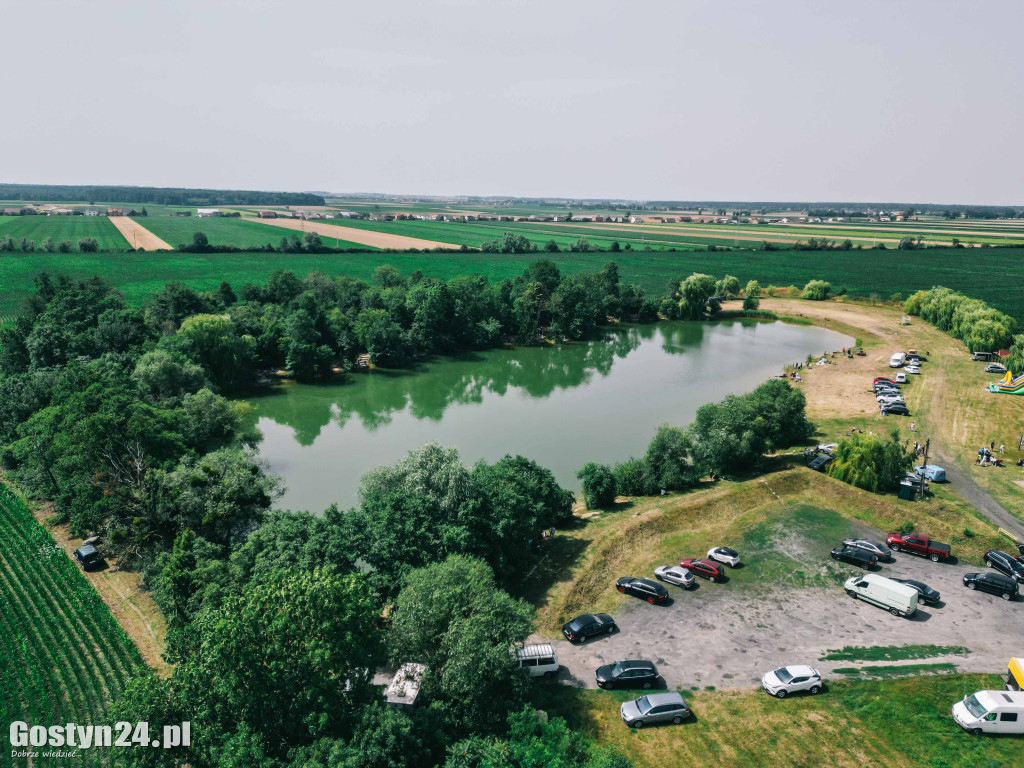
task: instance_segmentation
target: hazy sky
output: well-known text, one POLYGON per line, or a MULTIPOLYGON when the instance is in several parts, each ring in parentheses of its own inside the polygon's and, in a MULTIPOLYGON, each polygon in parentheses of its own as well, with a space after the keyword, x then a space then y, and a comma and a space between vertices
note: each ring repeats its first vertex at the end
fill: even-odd
POLYGON ((0 69, 0 181, 441 194, 491 194, 653 199, 897 201, 1024 204, 1024 3, 1019 0, 684 0, 647 2, 471 0, 432 1, 171 0, 0 0, 4 63, 0 69))

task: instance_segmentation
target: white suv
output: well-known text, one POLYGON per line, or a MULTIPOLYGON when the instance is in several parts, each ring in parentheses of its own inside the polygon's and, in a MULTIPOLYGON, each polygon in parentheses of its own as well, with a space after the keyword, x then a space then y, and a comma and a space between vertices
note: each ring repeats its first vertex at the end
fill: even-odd
POLYGON ((530 677, 539 677, 550 678, 557 674, 559 667, 557 654, 551 644, 534 644, 525 646, 515 651, 515 657, 518 661, 519 668, 526 670, 530 677))
POLYGON ((812 694, 816 694, 821 690, 822 680, 819 671, 807 665, 794 665, 767 672, 762 679, 762 686, 770 694, 778 698, 784 698, 790 693, 801 691, 808 691, 812 694))

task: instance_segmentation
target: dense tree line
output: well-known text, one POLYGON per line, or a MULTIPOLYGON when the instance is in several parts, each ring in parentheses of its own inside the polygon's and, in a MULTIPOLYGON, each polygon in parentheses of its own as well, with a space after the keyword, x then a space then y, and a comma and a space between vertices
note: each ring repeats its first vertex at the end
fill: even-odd
POLYGON ((1015 342, 1014 334, 1017 329, 1016 321, 1011 317, 989 306, 981 300, 970 298, 950 289, 942 287, 933 288, 916 292, 904 302, 903 309, 907 314, 918 316, 934 325, 940 330, 964 342, 970 350, 991 352, 1008 347, 1015 342))
POLYGON ((74 243, 68 240, 56 241, 49 237, 39 246, 36 241, 23 237, 15 239, 8 235, 0 238, 0 252, 20 252, 27 253, 36 251, 66 253, 76 252, 85 253, 99 252, 99 242, 94 238, 83 238, 74 243))
POLYGON ((620 494, 632 496, 655 495, 663 491, 683 490, 695 486, 701 477, 753 470, 762 455, 791 445, 803 443, 814 433, 814 425, 806 418, 806 401, 802 392, 792 387, 787 380, 772 379, 746 395, 729 395, 722 402, 706 404, 698 410, 693 422, 685 428, 664 424, 660 426, 642 458, 631 458, 612 467, 589 463, 579 473, 587 507, 606 507, 620 494))
POLYGON ((136 204, 143 203, 190 206, 231 205, 271 205, 321 206, 325 204, 324 198, 316 194, 280 192, 117 186, 38 185, 10 184, 0 184, 0 198, 7 200, 41 200, 57 202, 73 202, 96 201, 136 204))

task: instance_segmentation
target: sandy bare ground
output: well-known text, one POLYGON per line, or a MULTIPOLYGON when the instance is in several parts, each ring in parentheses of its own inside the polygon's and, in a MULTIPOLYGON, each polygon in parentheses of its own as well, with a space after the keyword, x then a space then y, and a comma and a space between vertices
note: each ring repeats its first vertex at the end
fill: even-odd
POLYGON ((147 251, 160 250, 173 250, 172 246, 152 233, 137 221, 126 216, 114 216, 108 218, 125 238, 130 245, 135 248, 141 248, 147 251))
POLYGON ((303 232, 314 232, 326 237, 337 238, 351 242, 383 249, 432 249, 436 248, 459 249, 459 245, 382 232, 354 228, 319 222, 290 219, 253 219, 248 220, 271 226, 303 232))

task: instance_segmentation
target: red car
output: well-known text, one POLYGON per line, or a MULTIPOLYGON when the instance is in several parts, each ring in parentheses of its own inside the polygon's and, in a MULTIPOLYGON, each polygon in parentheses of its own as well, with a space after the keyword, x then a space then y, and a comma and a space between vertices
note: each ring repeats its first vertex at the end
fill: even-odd
POLYGON ((708 579, 713 582, 725 579, 725 573, 722 566, 710 560, 701 558, 689 558, 680 561, 679 565, 688 569, 693 573, 708 579))
POLYGON ((873 379, 873 384, 880 382, 886 382, 892 384, 896 384, 896 382, 891 379, 887 377, 880 376, 873 379))

